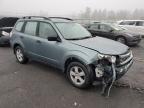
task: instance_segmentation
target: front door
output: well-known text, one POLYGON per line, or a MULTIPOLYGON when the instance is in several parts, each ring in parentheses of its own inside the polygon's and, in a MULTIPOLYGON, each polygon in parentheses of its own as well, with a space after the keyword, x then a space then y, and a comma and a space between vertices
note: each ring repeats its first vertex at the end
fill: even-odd
POLYGON ((46 62, 52 65, 58 66, 59 64, 60 66, 59 62, 63 54, 63 51, 61 46, 61 42, 53 41, 48 41, 48 39, 46 38, 51 37, 56 37, 58 36, 56 32, 53 27, 52 27, 50 23, 43 22, 39 22, 39 37, 36 41, 36 52, 38 56, 38 59, 44 62, 46 62))
POLYGON ((111 27, 107 25, 103 24, 101 24, 100 27, 100 35, 103 37, 111 39, 114 39, 114 34, 111 27))

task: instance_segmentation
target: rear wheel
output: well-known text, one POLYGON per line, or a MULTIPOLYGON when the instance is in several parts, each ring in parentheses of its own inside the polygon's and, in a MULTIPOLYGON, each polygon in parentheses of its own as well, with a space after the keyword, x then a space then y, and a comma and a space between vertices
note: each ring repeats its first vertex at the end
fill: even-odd
POLYGON ((126 44, 126 39, 123 37, 119 37, 118 36, 117 41, 121 43, 126 44))
POLYGON ((79 62, 73 62, 69 64, 67 70, 67 76, 71 83, 76 87, 80 88, 84 88, 88 87, 91 83, 92 82, 91 71, 90 73, 86 66, 82 64, 79 62))
POLYGON ((22 64, 24 64, 28 62, 28 58, 24 55, 24 51, 23 51, 22 47, 19 46, 15 47, 14 51, 15 49, 15 54, 18 62, 22 64))

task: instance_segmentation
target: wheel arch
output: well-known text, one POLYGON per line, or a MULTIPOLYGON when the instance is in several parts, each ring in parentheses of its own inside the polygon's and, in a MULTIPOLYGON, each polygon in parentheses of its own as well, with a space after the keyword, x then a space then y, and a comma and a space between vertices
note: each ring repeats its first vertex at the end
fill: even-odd
POLYGON ((120 35, 119 34, 116 38, 116 40, 119 38, 124 38, 126 43, 127 43, 127 39, 126 36, 120 35))
POLYGON ((13 50, 15 55, 15 48, 18 46, 22 46, 20 44, 16 43, 13 45, 13 50))
POLYGON ((22 47, 23 48, 24 48, 23 45, 19 44, 20 43, 15 43, 12 48, 13 48, 14 53, 15 55, 15 48, 18 46, 22 47))
POLYGON ((125 39, 126 40, 128 39, 126 37, 122 35, 118 35, 117 37, 116 35, 116 40, 121 37, 125 39))
POLYGON ((84 60, 77 57, 73 57, 75 56, 71 57, 70 57, 65 60, 64 65, 64 71, 63 69, 64 73, 65 73, 69 64, 72 62, 79 62, 87 67, 87 66, 89 63, 84 60))

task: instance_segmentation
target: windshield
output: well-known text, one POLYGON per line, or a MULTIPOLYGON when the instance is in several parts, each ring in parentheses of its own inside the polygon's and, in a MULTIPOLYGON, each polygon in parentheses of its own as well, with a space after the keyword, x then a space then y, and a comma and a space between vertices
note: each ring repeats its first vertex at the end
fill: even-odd
POLYGON ((92 37, 90 33, 83 27, 79 24, 77 23, 56 23, 56 25, 65 39, 72 40, 83 39, 87 38, 91 38, 92 37))
POLYGON ((125 30, 125 28, 123 28, 117 25, 111 25, 111 27, 115 30, 120 31, 121 30, 125 30))

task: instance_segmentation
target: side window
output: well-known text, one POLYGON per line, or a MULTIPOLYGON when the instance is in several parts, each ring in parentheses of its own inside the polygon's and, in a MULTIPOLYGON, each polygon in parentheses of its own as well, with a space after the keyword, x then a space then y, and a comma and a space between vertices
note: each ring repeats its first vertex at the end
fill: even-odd
POLYGON ((17 31, 21 31, 23 26, 24 22, 18 22, 15 27, 15 28, 17 31))
POLYGON ((99 25, 91 25, 90 28, 92 30, 99 30, 99 25))
POLYGON ((126 23, 124 22, 120 22, 120 25, 126 25, 126 23))
POLYGON ((25 28, 24 33, 35 36, 36 35, 37 23, 38 22, 27 22, 25 28))
POLYGON ((40 22, 39 31, 39 36, 42 38, 48 39, 46 38, 50 37, 56 37, 57 35, 56 31, 54 30, 52 26, 48 23, 40 22))
POLYGON ((135 21, 124 21, 119 24, 121 25, 135 25, 135 21))
POLYGON ((136 24, 136 26, 144 26, 144 22, 142 21, 137 21, 136 24))
POLYGON ((106 25, 100 25, 100 30, 103 31, 109 32, 112 28, 106 25))
POLYGON ((128 25, 135 25, 136 22, 134 21, 129 21, 128 25))

